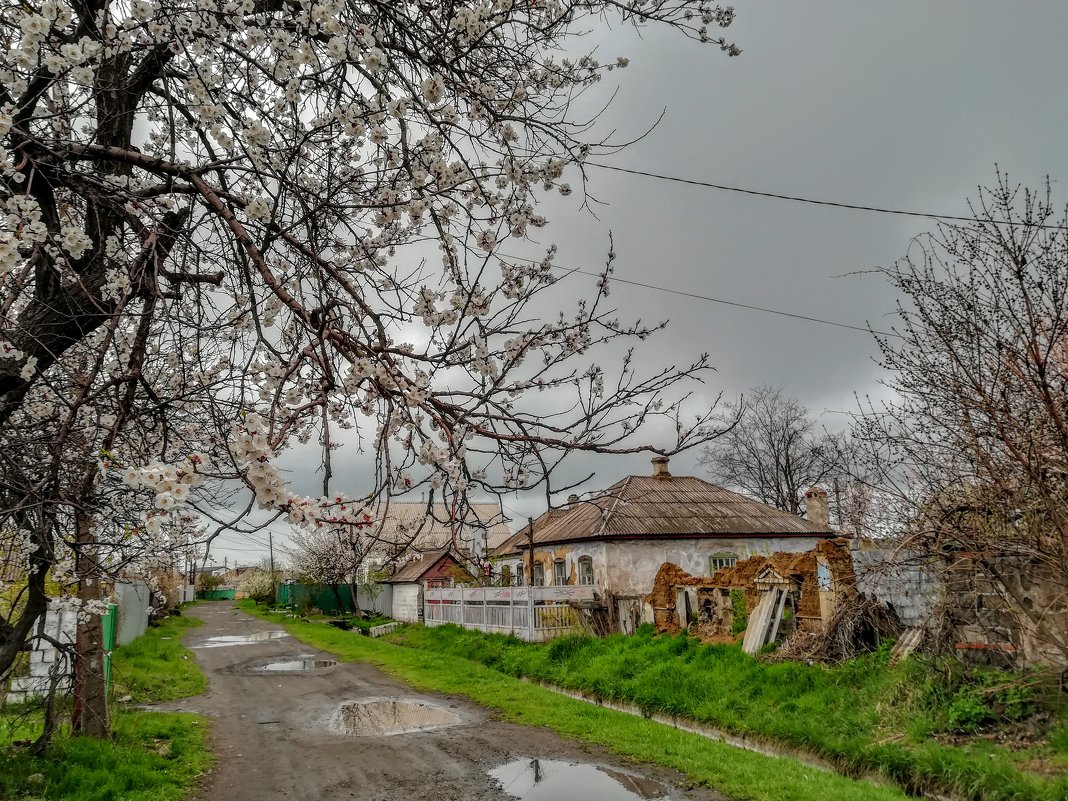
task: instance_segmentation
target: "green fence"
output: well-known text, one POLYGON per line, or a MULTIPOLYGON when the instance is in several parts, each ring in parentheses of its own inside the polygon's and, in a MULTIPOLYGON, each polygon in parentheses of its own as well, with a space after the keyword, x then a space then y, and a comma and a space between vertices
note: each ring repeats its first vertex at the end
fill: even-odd
POLYGON ((354 612, 351 592, 348 585, 337 585, 336 591, 327 585, 287 584, 278 584, 276 588, 276 602, 285 605, 301 606, 308 605, 327 612, 354 612))
POLYGON ((105 655, 104 672, 106 692, 110 692, 112 653, 116 646, 117 616, 118 606, 114 604, 109 604, 107 613, 102 616, 101 620, 102 624, 103 646, 105 655))
POLYGON ((217 589, 215 590, 201 590, 196 592, 196 598, 200 600, 234 600, 236 597, 236 589, 217 589))

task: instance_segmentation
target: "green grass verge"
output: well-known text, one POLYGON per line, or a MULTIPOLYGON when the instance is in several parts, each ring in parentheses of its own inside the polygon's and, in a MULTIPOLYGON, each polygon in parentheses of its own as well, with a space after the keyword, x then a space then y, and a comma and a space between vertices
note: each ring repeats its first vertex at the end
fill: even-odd
MULTIPOLYGON (((649 631, 601 639, 578 635, 540 644, 448 626, 431 628, 408 626, 389 638, 392 642, 435 655, 461 657, 516 677, 524 677, 657 711, 698 720, 734 733, 797 748, 828 760, 847 776, 880 772, 911 792, 932 792, 985 801, 1063 801, 1068 798, 1068 776, 1051 779, 1028 773, 1017 765, 1036 754, 1017 755, 986 741, 964 746, 942 744, 930 736, 939 726, 925 666, 912 661, 887 669, 884 655, 873 654, 834 668, 793 663, 765 663, 752 659, 733 646, 705 646, 688 637, 656 637, 649 631)), ((1056 766, 1061 757, 1053 737, 1039 761, 1056 766)))
MULTIPOLYGON (((66 730, 59 731, 47 753, 37 758, 12 741, 35 739, 40 732, 41 714, 28 705, 0 710, 0 744, 0 799, 15 801, 178 801, 186 797, 200 776, 211 766, 212 756, 208 747, 209 721, 196 715, 115 709, 113 713, 113 738, 105 740, 70 735, 66 730)), ((201 693, 207 681, 178 639, 183 631, 201 622, 187 617, 170 618, 113 654, 113 696, 130 695, 136 703, 152 703, 201 693)))
POLYGON ((114 715, 114 737, 110 740, 60 736, 43 757, 31 757, 24 748, 0 749, 0 798, 22 801, 176 801, 185 797, 197 779, 211 765, 211 755, 207 748, 206 723, 195 715, 148 712, 127 712, 114 715))
POLYGON ((200 694, 207 689, 207 679, 196 665, 192 652, 182 646, 180 638, 189 629, 203 624, 199 619, 184 615, 168 617, 157 626, 149 628, 143 636, 114 652, 112 660, 112 698, 132 697, 132 703, 141 704, 157 703, 200 694))
POLYGON ((567 737, 599 745, 625 758, 664 765, 678 770, 697 783, 704 784, 741 801, 902 801, 907 796, 896 788, 872 784, 804 766, 800 762, 753 753, 646 720, 565 697, 462 658, 411 649, 337 629, 321 623, 300 622, 264 611, 251 603, 239 602, 242 609, 284 626, 294 636, 309 645, 330 652, 343 661, 365 661, 421 690, 465 696, 500 713, 504 719, 527 725, 548 727, 567 737))

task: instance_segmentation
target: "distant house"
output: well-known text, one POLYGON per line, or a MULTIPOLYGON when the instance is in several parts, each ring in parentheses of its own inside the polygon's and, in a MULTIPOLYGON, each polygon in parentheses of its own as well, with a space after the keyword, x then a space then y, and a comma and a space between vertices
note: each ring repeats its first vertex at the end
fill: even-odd
MULTIPOLYGON (((656 457, 651 475, 624 478, 587 502, 572 496, 566 509, 549 511, 533 522, 534 586, 591 585, 601 597, 640 598, 650 592, 660 565, 670 561, 693 575, 709 575, 748 556, 807 551, 835 533, 826 524, 826 495, 819 490, 808 495, 810 521, 763 504, 695 477, 670 475, 667 457, 656 457)), ((524 527, 491 553, 495 575, 502 583, 529 584, 530 532, 524 527)))
POLYGON ((505 541, 511 534, 496 503, 472 503, 463 509, 455 522, 448 506, 438 503, 428 507, 426 502, 391 502, 378 510, 378 527, 370 530, 377 543, 361 567, 357 582, 365 583, 369 572, 385 567, 399 569, 426 554, 452 547, 467 561, 481 562, 485 555, 505 541))
POLYGON ((473 581, 474 577, 471 571, 469 562, 465 555, 450 546, 425 553, 410 562, 383 583, 392 585, 392 618, 404 622, 418 622, 421 618, 423 607, 423 589, 435 587, 448 587, 457 581, 473 581))

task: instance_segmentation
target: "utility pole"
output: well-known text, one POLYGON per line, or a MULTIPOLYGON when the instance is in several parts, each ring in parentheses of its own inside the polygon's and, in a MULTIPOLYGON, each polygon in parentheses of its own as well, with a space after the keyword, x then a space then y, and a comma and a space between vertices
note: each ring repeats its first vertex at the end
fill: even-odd
POLYGON ((532 518, 528 517, 527 537, 529 550, 528 563, 528 586, 534 587, 534 548, 533 529, 532 518))
POLYGON ((275 592, 275 569, 273 547, 273 532, 269 531, 269 543, 270 565, 270 572, 272 587, 272 596, 275 592))

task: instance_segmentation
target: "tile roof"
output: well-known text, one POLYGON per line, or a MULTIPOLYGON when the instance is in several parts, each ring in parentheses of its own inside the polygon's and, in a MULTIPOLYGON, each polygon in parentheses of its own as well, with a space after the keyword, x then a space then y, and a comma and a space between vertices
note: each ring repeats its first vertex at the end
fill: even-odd
MULTIPOLYGON (((693 537, 739 537, 832 536, 833 531, 695 477, 664 475, 653 476, 629 476, 618 482, 599 496, 544 515, 534 522, 534 543, 543 544, 621 538, 666 539, 693 537)), ((494 552, 495 557, 521 551, 526 543, 526 532, 524 528, 494 552)))

